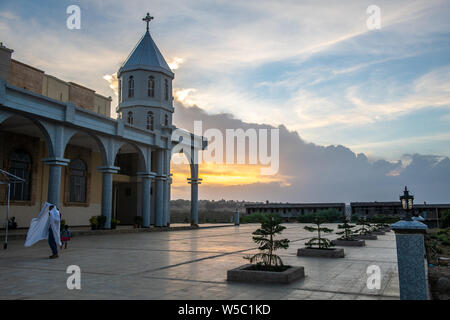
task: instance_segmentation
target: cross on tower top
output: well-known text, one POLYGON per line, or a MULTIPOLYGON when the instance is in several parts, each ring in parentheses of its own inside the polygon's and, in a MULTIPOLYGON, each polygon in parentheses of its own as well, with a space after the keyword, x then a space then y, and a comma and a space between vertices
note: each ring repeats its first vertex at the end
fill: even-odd
POLYGON ((154 19, 155 18, 149 15, 151 14, 147 13, 146 18, 145 16, 142 20, 146 22, 147 26, 147 31, 149 31, 149 25, 150 21, 154 19))

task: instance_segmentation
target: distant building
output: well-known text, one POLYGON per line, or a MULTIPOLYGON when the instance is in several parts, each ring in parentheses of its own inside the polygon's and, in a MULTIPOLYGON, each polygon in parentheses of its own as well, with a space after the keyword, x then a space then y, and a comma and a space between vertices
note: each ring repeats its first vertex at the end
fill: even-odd
MULTIPOLYGON (((353 215, 372 217, 378 215, 383 215, 394 216, 398 215, 402 216, 405 214, 401 206, 401 202, 355 202, 351 203, 352 216, 353 215)), ((414 214, 422 216, 425 219, 425 223, 431 228, 438 227, 440 218, 443 212, 450 209, 450 204, 425 204, 414 204, 414 214)))
POLYGON ((276 213, 284 218, 289 219, 294 219, 297 217, 302 215, 314 213, 320 210, 335 209, 340 213, 343 214, 346 212, 345 203, 268 203, 263 204, 248 204, 245 206, 247 215, 250 214, 259 212, 260 213, 276 213))
MULTIPOLYGON (((340 213, 345 214, 348 218, 352 215, 371 217, 379 215, 396 216, 405 216, 400 202, 378 202, 352 202, 349 206, 344 203, 273 203, 245 204, 246 215, 254 213, 277 213, 287 220, 294 219, 299 216, 314 213, 320 210, 335 209, 340 213)), ((423 204, 414 204, 414 214, 422 216, 425 220, 425 222, 430 228, 439 227, 439 222, 443 212, 450 209, 450 204, 423 204)))

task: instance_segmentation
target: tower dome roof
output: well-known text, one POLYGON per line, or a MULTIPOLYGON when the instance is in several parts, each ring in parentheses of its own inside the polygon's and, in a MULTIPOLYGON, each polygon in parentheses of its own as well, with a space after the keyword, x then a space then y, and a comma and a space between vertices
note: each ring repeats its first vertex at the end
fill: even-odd
POLYGON ((149 32, 148 27, 148 21, 147 24, 147 30, 119 70, 119 75, 123 72, 127 71, 138 70, 145 70, 161 72, 173 78, 174 74, 171 70, 157 46, 153 40, 149 32))

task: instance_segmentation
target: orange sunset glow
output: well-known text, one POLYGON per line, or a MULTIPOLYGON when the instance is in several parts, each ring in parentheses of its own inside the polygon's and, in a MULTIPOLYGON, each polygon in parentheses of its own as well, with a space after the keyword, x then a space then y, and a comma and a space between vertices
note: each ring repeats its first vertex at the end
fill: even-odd
MULTIPOLYGON (((203 179, 203 183, 207 183, 208 185, 221 186, 246 185, 257 183, 271 183, 275 182, 285 186, 289 186, 289 177, 284 177, 279 175, 267 176, 260 174, 260 170, 263 166, 257 165, 221 164, 209 163, 202 163, 201 165, 200 178, 203 179)), ((178 164, 172 165, 173 179, 173 187, 180 187, 185 186, 190 175, 190 170, 188 164, 178 164)))

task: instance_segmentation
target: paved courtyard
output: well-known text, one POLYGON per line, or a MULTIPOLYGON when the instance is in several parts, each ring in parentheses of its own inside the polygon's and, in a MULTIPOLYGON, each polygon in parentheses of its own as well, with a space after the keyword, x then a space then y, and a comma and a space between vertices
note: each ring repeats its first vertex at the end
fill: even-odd
MULTIPOLYGON (((226 271, 248 262, 242 256, 256 252, 251 233, 258 227, 254 224, 246 225, 185 231, 83 236, 73 238, 68 249, 61 252, 59 260, 48 260, 50 252, 47 242, 43 241, 30 248, 23 247, 24 240, 10 240, 8 250, 0 251, 0 299, 222 299, 399 299, 395 241, 393 231, 374 241, 366 241, 366 247, 359 248, 345 247, 346 258, 340 259, 296 257, 296 252, 313 234, 303 230, 303 224, 287 224, 283 236, 291 240, 290 248, 279 252, 285 264, 305 267, 306 278, 289 285, 265 285, 230 283, 226 282, 226 271), (366 268, 372 264, 381 267, 382 281, 380 290, 368 290, 366 268), (78 265, 81 269, 81 290, 67 290, 66 283, 68 276, 65 269, 70 265, 78 265)), ((337 225, 329 225, 335 229, 337 225)))

